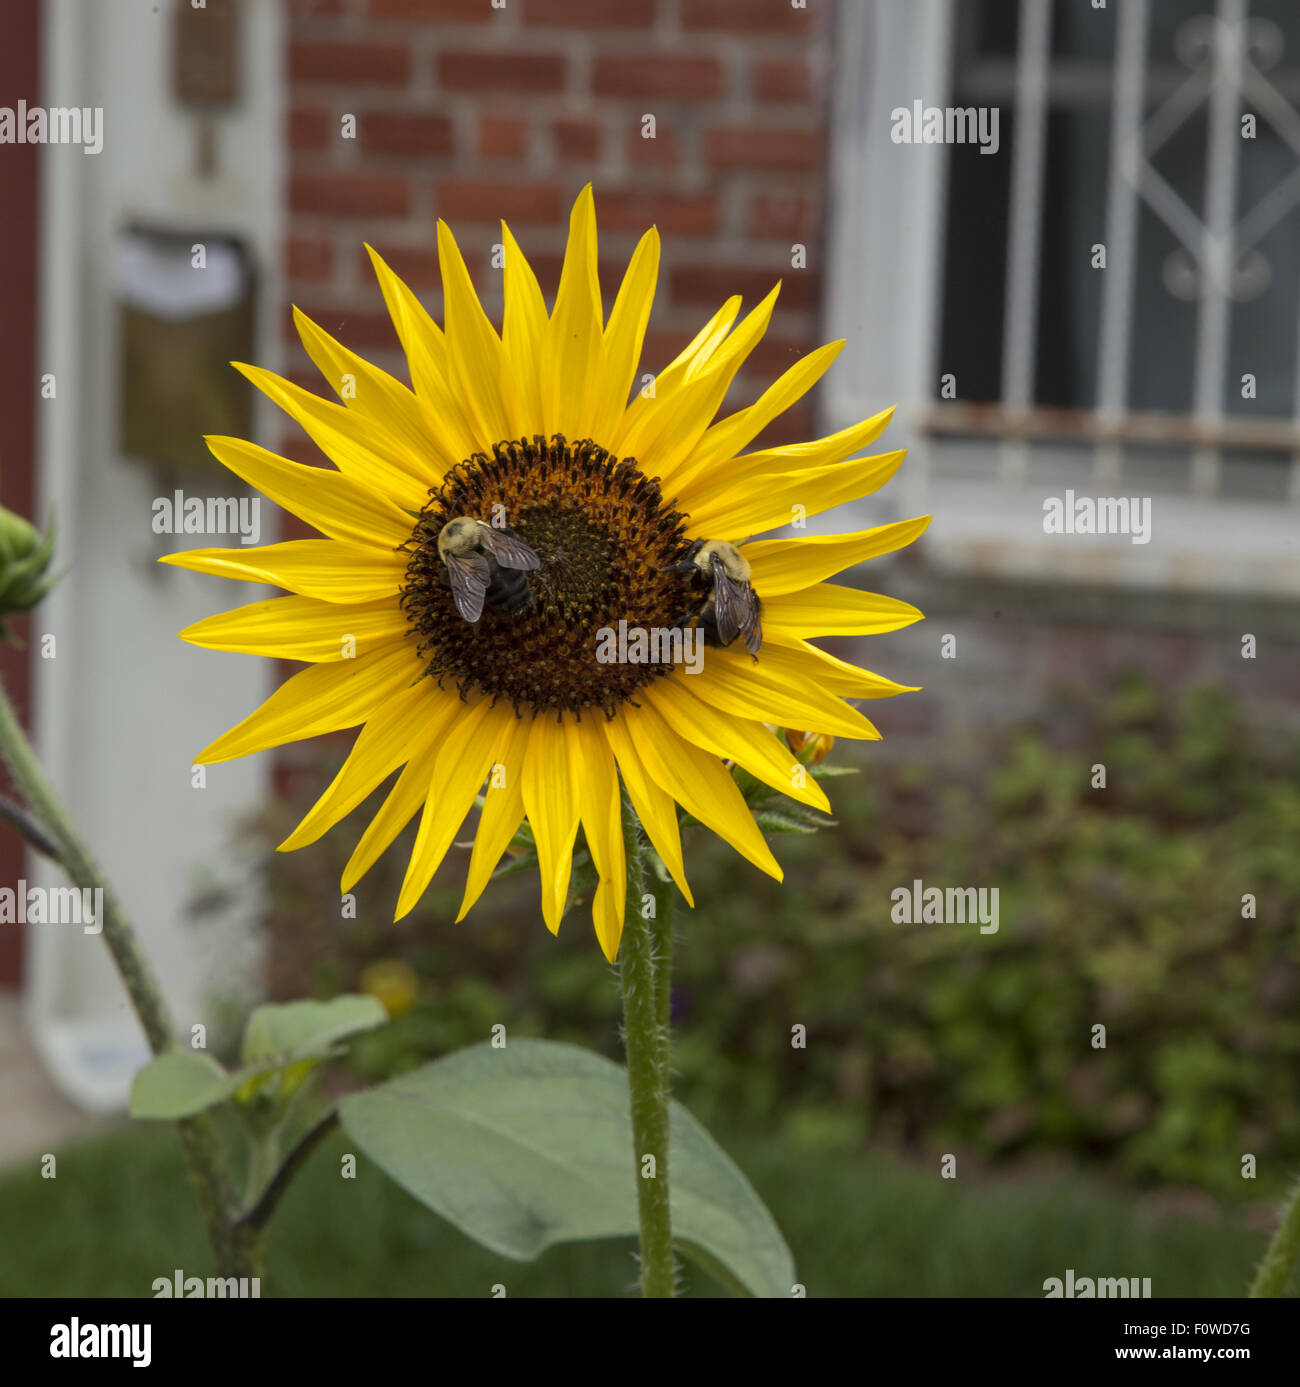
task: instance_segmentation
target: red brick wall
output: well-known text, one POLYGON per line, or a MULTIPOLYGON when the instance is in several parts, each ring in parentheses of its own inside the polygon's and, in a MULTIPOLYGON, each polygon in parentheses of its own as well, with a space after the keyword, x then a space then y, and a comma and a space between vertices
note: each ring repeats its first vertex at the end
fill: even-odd
MULTIPOLYGON (((35 453, 38 399, 36 358, 32 346, 37 337, 38 228, 37 223, 38 145, 8 145, 3 152, 5 175, 5 214, 0 219, 0 321, 0 410, 6 423, 0 454, 0 503, 43 529, 47 518, 35 512, 35 453)), ((35 7, 16 7, 5 15, 5 34, 0 46, 0 91, 6 104, 13 105, 22 98, 33 105, 40 100, 40 16, 35 7)), ((25 726, 30 722, 28 701, 32 656, 31 619, 22 615, 9 623, 24 646, 0 644, 0 679, 25 726)), ((22 976, 24 930, 12 925, 0 926, 0 991, 17 986, 22 976)), ((8 825, 0 826, 0 883, 16 884, 23 875, 26 861, 25 843, 8 825)), ((0 792, 20 801, 22 796, 11 784, 7 769, 0 768, 0 792)))
MULTIPOLYGON (((601 0, 425 0, 291 0, 288 39, 288 236, 284 251, 291 299, 347 345, 398 371, 402 366, 361 241, 370 240, 441 318, 434 222, 440 215, 451 224, 491 313, 499 311, 500 272, 488 265, 501 216, 509 222, 550 296, 555 290, 572 198, 587 180, 594 182, 607 309, 638 236, 655 222, 665 241, 659 284, 643 365, 650 372, 664 366, 728 295, 740 292, 749 308, 779 278, 785 282, 772 325, 737 387, 735 403, 743 403, 819 340, 830 0, 601 0), (791 269, 791 246, 807 245, 807 269, 791 269), (656 139, 642 139, 642 118, 655 116, 656 139), (356 139, 341 137, 343 116, 356 118, 356 139)), ((803 405, 770 429, 763 442, 810 436, 810 406, 803 405)), ((305 355, 294 348, 290 372, 320 388, 305 355)))

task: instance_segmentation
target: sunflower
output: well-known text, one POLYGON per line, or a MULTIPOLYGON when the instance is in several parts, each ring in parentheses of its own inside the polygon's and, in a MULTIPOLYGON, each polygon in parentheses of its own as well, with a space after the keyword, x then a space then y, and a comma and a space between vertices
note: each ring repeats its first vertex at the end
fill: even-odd
POLYGON ((470 909, 526 819, 536 846, 545 923, 554 933, 564 912, 579 827, 599 879, 591 909, 601 949, 613 961, 623 925, 627 868, 620 816, 623 792, 681 894, 693 905, 680 842, 678 805, 767 874, 782 874, 726 762, 817 810, 830 805, 770 725, 869 740, 880 734, 847 699, 879 699, 907 689, 817 649, 811 637, 896 630, 922 616, 912 605, 823 581, 846 567, 907 545, 925 529, 928 517, 831 537, 744 540, 875 491, 896 472, 904 452, 854 458, 884 430, 892 410, 814 442, 743 452, 766 425, 814 386, 844 344, 827 344, 798 360, 749 407, 715 418, 739 369, 766 331, 780 284, 743 318, 738 297, 727 300, 678 357, 653 378, 636 374, 660 262, 656 229, 641 237, 606 320, 598 281, 595 208, 589 185, 575 201, 558 291, 549 314, 535 275, 504 223, 504 313, 499 333, 484 313, 450 229, 437 224, 445 319, 441 328, 373 249, 369 254, 410 370, 411 388, 347 350, 299 311, 294 318, 306 351, 340 399, 336 404, 257 366, 235 366, 298 422, 335 468, 302 466, 238 438, 208 437, 209 449, 229 470, 323 535, 256 548, 204 549, 165 556, 176 566, 281 588, 285 594, 200 621, 179 634, 199 647, 306 662, 256 710, 200 753, 197 763, 214 764, 321 734, 361 727, 346 762, 280 850, 310 845, 400 770, 345 866, 341 890, 348 893, 418 812, 421 818, 394 915, 399 920, 416 904, 482 794, 460 918, 470 909), (740 641, 707 647, 695 673, 679 662, 600 661, 596 646, 611 629, 689 630, 701 615, 680 565, 702 538, 742 544, 762 617, 762 650, 753 657, 740 641), (473 624, 457 611, 436 537, 455 517, 500 518, 542 561, 513 580, 527 585, 523 610, 487 606, 473 624))

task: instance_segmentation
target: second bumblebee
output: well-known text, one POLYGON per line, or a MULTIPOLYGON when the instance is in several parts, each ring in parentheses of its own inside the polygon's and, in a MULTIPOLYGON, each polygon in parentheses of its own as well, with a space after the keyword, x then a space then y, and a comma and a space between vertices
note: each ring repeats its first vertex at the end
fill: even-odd
POLYGON ((683 618, 683 625, 697 617, 707 645, 721 647, 730 646, 738 635, 742 635, 748 652, 756 658, 762 646, 761 602, 751 585, 750 565, 740 550, 726 540, 695 540, 682 560, 670 569, 683 576, 699 598, 683 618))

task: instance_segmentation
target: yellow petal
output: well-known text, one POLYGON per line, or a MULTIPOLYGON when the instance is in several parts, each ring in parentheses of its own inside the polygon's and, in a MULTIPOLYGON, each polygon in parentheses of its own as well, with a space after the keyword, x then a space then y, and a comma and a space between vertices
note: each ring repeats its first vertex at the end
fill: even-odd
POLYGON ((816 682, 814 661, 766 640, 759 660, 727 650, 710 650, 702 673, 692 676, 692 693, 723 712, 744 718, 856 739, 877 740, 881 736, 868 720, 816 682))
POLYGON ((474 451, 472 436, 450 383, 445 337, 418 299, 372 247, 366 245, 367 250, 380 285, 388 311, 403 347, 417 398, 427 407, 425 422, 436 443, 443 470, 465 459, 474 451))
POLYGON ((769 632, 765 631, 764 655, 778 662, 790 661, 788 668, 801 670, 800 677, 805 680, 815 680, 834 694, 859 700, 891 697, 903 693, 919 691, 920 686, 906 686, 842 660, 779 627, 775 627, 769 632))
POLYGON ((521 784, 521 773, 528 734, 526 726, 519 724, 501 755, 499 778, 496 767, 492 768, 476 833, 463 896, 456 922, 463 919, 485 888, 502 854, 519 828, 524 816, 524 805, 521 784))
POLYGON ((749 479, 765 472, 797 470, 803 467, 817 467, 849 457, 876 440, 888 426, 896 410, 891 406, 862 421, 819 439, 783 445, 736 457, 727 474, 729 478, 742 475, 749 479))
POLYGON ((160 563, 241 581, 278 586, 292 592, 340 604, 362 603, 390 596, 395 600, 403 582, 408 555, 399 551, 387 553, 374 549, 362 549, 331 540, 293 540, 259 548, 199 549, 161 556, 160 563))
POLYGON ((276 503, 332 538, 390 552, 411 538, 413 520, 396 505, 350 478, 323 468, 308 467, 283 459, 254 444, 236 438, 209 436, 204 440, 215 457, 238 476, 276 503))
POLYGON ((357 411, 378 429, 394 437, 409 452, 418 456, 433 452, 437 455, 444 452, 436 423, 415 394, 398 380, 340 344, 296 307, 293 311, 294 322, 305 350, 348 409, 357 411))
POLYGON ((300 595, 269 599, 206 618, 180 631, 180 638, 202 648, 321 663, 353 659, 407 638, 409 620, 392 598, 347 607, 300 595))
POLYGON ((695 696, 691 690, 691 675, 661 679, 647 687, 645 698, 676 734, 713 755, 733 760, 761 782, 799 801, 828 813, 831 805, 817 782, 807 778, 805 769, 787 746, 758 722, 727 715, 695 696))
POLYGON ((613 438, 635 380, 642 347, 655 292, 661 247, 657 230, 652 228, 643 235, 629 264, 604 331, 604 369, 590 434, 597 443, 606 446, 604 440, 613 438))
POLYGON ((404 642, 394 647, 340 663, 314 665, 291 676, 254 712, 195 757, 195 764, 212 764, 241 757, 276 746, 357 725, 423 674, 424 663, 410 643, 404 642))
POLYGON ((438 249, 443 285, 449 370, 456 397, 477 444, 473 451, 489 452, 493 444, 508 438, 510 430, 507 403, 514 396, 509 374, 504 368, 503 346, 482 308, 455 240, 446 223, 438 220, 438 249))
POLYGON ((621 439, 640 422, 642 416, 654 410, 659 397, 674 392, 690 375, 706 366, 717 346, 725 339, 738 313, 742 301, 740 296, 733 296, 719 309, 681 353, 655 376, 653 394, 638 392, 615 427, 612 440, 604 445, 611 451, 621 455, 627 451, 621 444, 621 439))
POLYGON ((571 212, 568 240, 558 291, 548 326, 540 366, 541 402, 546 436, 561 432, 571 441, 590 436, 600 378, 603 327, 601 298, 597 274, 596 224, 590 183, 581 190, 571 212))
POLYGON ((522 775, 523 804, 537 847, 544 921, 553 934, 558 932, 566 899, 580 810, 581 745, 571 726, 557 723, 546 717, 536 717, 531 726, 522 775))
POLYGON ((418 298, 372 246, 365 242, 365 247, 380 286, 385 304, 412 369, 412 381, 418 395, 422 384, 429 385, 445 380, 447 359, 445 338, 440 327, 426 311, 418 298))
POLYGON ((493 764, 499 761, 506 743, 515 730, 515 713, 506 709, 492 709, 489 700, 483 697, 462 712, 454 737, 444 739, 435 764, 418 832, 400 894, 394 920, 403 918, 420 900, 454 839, 493 764))
POLYGON ((810 390, 834 361, 845 343, 838 340, 811 352, 790 368, 750 406, 711 426, 672 475, 673 486, 680 492, 689 480, 703 476, 719 464, 733 458, 771 422, 810 390))
POLYGON ((751 566, 753 584, 766 602, 770 597, 802 590, 858 564, 885 553, 896 551, 911 543, 928 527, 931 517, 923 516, 848 534, 805 538, 786 538, 755 542, 745 547, 745 555, 751 566))
POLYGON ((693 898, 686 880, 675 803, 648 773, 626 722, 626 712, 630 705, 625 705, 622 712, 602 724, 601 728, 614 755, 630 802, 648 838, 688 903, 694 906, 693 898))
POLYGON ((507 225, 502 221, 502 233, 505 258, 503 287, 504 297, 502 340, 508 367, 517 385, 517 412, 511 423, 511 436, 529 438, 544 431, 544 418, 541 400, 540 371, 548 320, 544 299, 535 274, 507 225))
POLYGON ((873 442, 886 428, 893 414, 892 407, 860 423, 818 440, 767 449, 733 458, 725 467, 716 467, 696 473, 676 486, 682 507, 692 510, 712 506, 729 495, 760 494, 769 483, 782 477, 809 473, 839 463, 873 442))
POLYGON ((348 893, 369 870, 426 801, 434 773, 434 766, 443 744, 434 739, 414 753, 389 792, 380 808, 367 826, 343 870, 340 887, 343 893, 348 893))
POLYGON ((399 693, 366 722, 350 753, 333 781, 290 835, 279 846, 278 851, 292 851, 316 841, 357 806, 398 767, 405 764, 440 737, 461 707, 458 698, 437 688, 434 682, 425 678, 399 693))
POLYGON ((236 361, 235 368, 293 418, 342 473, 411 510, 420 511, 438 474, 428 464, 428 452, 421 457, 408 453, 393 439, 387 439, 387 454, 371 443, 384 441, 362 417, 333 402, 322 399, 271 372, 236 361))
POLYGON ((781 881, 782 872, 733 779, 718 758, 674 736, 659 714, 649 705, 627 708, 627 724, 646 769, 659 786, 698 820, 763 871, 781 881))
POLYGON ((626 855, 622 829, 621 802, 616 764, 608 743, 594 717, 590 716, 575 724, 582 755, 581 818, 588 847, 599 879, 592 905, 593 925, 603 952, 610 963, 616 959, 622 931, 626 899, 626 855))
POLYGON ((691 378, 706 367, 732 328, 742 303, 741 296, 730 297, 686 347, 657 377, 657 381, 667 390, 677 385, 679 381, 691 378))
POLYGON ((703 500, 692 499, 689 503, 688 533, 694 536, 745 536, 789 524, 795 516, 807 517, 875 492, 893 476, 907 454, 903 451, 766 477, 762 484, 738 493, 735 488, 722 488, 703 500))
POLYGON ((648 410, 623 436, 618 450, 636 458, 642 471, 657 477, 671 478, 674 471, 696 445, 719 408, 737 371, 765 333, 780 288, 779 283, 702 365, 674 391, 659 389, 654 409, 648 410))
POLYGON ((914 606, 900 600, 839 585, 823 583, 799 592, 764 599, 763 614, 765 625, 777 626, 801 636, 871 634, 895 631, 922 619, 924 614, 914 606))

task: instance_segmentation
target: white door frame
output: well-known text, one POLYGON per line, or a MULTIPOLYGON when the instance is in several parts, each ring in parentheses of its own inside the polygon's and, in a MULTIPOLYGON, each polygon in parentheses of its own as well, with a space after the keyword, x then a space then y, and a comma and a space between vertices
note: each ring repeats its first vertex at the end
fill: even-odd
MULTIPOLYGON (((242 874, 228 852, 234 821, 264 802, 270 770, 266 757, 208 769, 208 789, 191 789, 190 761, 202 745, 250 712, 271 689, 270 662, 198 652, 175 639, 177 630, 200 616, 265 594, 261 589, 223 584, 155 564, 166 549, 238 541, 152 534, 153 473, 118 456, 118 327, 114 252, 117 231, 135 217, 188 229, 232 230, 249 240, 259 270, 258 360, 276 364, 281 330, 283 43, 279 5, 243 4, 242 99, 219 123, 219 176, 202 183, 194 174, 194 119, 171 100, 172 1, 126 0, 90 7, 81 0, 46 0, 43 9, 42 101, 103 107, 104 150, 94 156, 69 145, 42 149, 39 375, 54 372, 57 398, 37 403, 39 513, 57 515, 59 586, 33 617, 33 722, 43 764, 140 931, 143 946, 162 979, 179 1029, 213 1021, 207 1006, 223 961, 248 951, 250 906, 190 930, 183 915, 202 875, 237 888, 242 874), (55 636, 55 658, 40 658, 41 635, 55 636)), ((110 1110, 124 1105, 132 1074, 148 1052, 102 940, 72 926, 28 925, 24 1002, 36 1048, 64 1093, 87 1110, 110 1110)), ((32 854, 26 876, 32 885, 63 885, 59 872, 32 854)))

